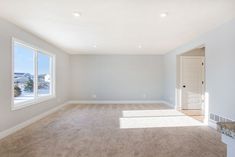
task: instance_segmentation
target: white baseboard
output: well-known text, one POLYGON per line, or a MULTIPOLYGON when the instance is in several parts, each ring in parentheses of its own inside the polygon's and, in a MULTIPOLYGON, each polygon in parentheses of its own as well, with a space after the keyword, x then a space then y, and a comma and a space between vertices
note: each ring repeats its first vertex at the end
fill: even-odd
POLYGON ((163 101, 161 102, 169 107, 174 108, 174 105, 166 101, 163 101))
POLYGON ((53 108, 48 111, 45 112, 30 119, 15 126, 4 131, 0 132, 0 139, 2 139, 26 127, 27 126, 28 126, 33 123, 57 111, 61 108, 68 104, 67 102, 63 104, 53 108))
POLYGON ((208 121, 208 126, 214 129, 217 129, 217 125, 215 121, 209 120, 208 121))
POLYGON ((73 100, 68 102, 70 104, 157 104, 162 103, 167 105, 165 101, 157 100, 149 101, 145 100, 147 101, 142 100, 138 101, 134 100, 135 101, 101 101, 97 100, 99 101, 87 100, 83 101, 77 100, 73 100))

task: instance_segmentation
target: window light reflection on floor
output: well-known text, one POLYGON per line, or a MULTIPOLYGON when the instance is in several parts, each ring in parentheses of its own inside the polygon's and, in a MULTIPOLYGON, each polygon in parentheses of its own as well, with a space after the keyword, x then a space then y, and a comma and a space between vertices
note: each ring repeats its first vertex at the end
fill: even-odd
POLYGON ((201 126, 206 125, 178 111, 173 109, 168 109, 170 110, 136 110, 122 111, 122 116, 124 116, 119 119, 120 123, 120 129, 137 128, 147 128, 166 127, 177 127, 196 126, 201 126))

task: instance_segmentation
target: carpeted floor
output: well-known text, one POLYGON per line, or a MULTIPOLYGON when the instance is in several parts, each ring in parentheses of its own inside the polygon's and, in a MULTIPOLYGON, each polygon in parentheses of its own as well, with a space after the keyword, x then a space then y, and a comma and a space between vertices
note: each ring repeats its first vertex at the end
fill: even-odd
POLYGON ((204 122, 205 117, 202 111, 203 110, 180 110, 180 112, 184 113, 186 115, 195 119, 196 120, 201 121, 199 122, 204 122))
POLYGON ((4 139, 0 141, 0 157, 226 157, 226 146, 221 142, 219 133, 208 127, 204 126, 200 126, 201 123, 179 112, 160 104, 151 104, 147 105, 138 104, 136 105, 132 104, 126 105, 122 104, 104 105, 96 104, 98 105, 69 105, 57 112, 4 139))

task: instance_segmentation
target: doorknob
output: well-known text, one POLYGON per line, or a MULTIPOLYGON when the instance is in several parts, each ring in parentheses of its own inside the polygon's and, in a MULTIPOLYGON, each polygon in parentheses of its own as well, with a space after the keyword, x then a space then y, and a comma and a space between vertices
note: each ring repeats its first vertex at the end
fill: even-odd
POLYGON ((184 88, 186 88, 186 85, 181 86, 184 88))

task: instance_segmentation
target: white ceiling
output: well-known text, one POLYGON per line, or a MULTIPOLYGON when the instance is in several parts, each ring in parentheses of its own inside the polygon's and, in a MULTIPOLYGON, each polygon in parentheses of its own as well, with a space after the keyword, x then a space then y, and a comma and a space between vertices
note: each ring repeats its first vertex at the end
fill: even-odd
POLYGON ((235 0, 0 0, 0 16, 5 19, 37 35, 47 41, 54 44, 69 53, 76 54, 150 54, 163 54, 175 48, 212 29, 235 17, 235 0), (82 16, 77 18, 72 15, 74 11, 81 12, 82 16), (163 12, 167 12, 170 14, 165 18, 161 18, 160 15, 163 12), (142 48, 138 48, 140 44, 142 48))

